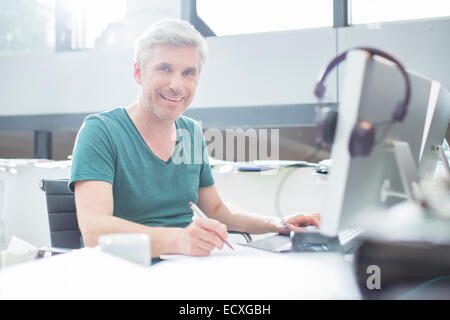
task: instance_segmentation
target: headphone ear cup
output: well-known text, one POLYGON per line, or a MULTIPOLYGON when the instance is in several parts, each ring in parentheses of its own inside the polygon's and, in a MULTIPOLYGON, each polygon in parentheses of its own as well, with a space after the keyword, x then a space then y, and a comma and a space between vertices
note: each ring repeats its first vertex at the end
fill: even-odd
POLYGON ((364 157, 369 155, 374 145, 375 141, 375 128, 370 122, 364 121, 359 121, 352 131, 349 146, 349 150, 351 157, 364 157))
POLYGON ((337 121, 338 116, 338 112, 328 107, 324 107, 319 109, 316 119, 316 144, 323 146, 329 146, 333 144, 334 139, 337 121))

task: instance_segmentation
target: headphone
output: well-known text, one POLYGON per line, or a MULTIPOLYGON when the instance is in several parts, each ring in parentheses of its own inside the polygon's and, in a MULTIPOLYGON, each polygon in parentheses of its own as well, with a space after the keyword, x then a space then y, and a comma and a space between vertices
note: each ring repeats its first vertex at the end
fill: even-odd
MULTIPOLYGON (((406 87, 405 95, 402 102, 399 103, 393 112, 389 124, 389 129, 394 122, 401 122, 404 118, 406 114, 408 105, 410 98, 411 87, 408 75, 402 64, 395 58, 389 54, 381 50, 367 47, 357 47, 348 50, 335 57, 322 72, 313 92, 319 101, 323 98, 326 90, 325 81, 329 73, 338 65, 345 60, 348 53, 353 50, 362 50, 367 52, 371 56, 380 56, 394 63, 400 71, 405 81, 406 87)), ((349 152, 352 157, 365 156, 369 155, 375 143, 375 125, 366 120, 358 120, 352 131, 349 146, 349 152)), ((338 116, 338 112, 328 107, 319 107, 316 113, 316 143, 320 146, 329 146, 333 144, 338 116)))

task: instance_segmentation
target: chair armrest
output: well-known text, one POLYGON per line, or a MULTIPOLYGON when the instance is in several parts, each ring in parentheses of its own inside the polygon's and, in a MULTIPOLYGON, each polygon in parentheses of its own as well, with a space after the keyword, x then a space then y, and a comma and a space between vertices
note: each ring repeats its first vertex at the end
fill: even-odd
POLYGON ((228 231, 229 234, 232 239, 239 243, 241 242, 246 243, 248 243, 253 240, 252 239, 251 235, 247 233, 243 232, 232 231, 228 231))

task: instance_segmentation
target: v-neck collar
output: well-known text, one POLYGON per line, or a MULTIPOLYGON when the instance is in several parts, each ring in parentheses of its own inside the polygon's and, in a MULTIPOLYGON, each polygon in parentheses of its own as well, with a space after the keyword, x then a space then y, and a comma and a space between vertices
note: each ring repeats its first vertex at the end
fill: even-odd
POLYGON ((141 142, 145 145, 147 149, 154 158, 162 164, 167 166, 171 164, 172 162, 172 158, 177 149, 177 147, 176 147, 180 140, 180 138, 178 134, 178 124, 176 120, 174 121, 175 125, 176 135, 175 147, 171 155, 167 161, 165 161, 160 158, 154 153, 146 142, 137 128, 135 124, 126 110, 126 108, 122 108, 124 112, 126 117, 130 122, 135 131, 135 132, 139 137, 141 142))

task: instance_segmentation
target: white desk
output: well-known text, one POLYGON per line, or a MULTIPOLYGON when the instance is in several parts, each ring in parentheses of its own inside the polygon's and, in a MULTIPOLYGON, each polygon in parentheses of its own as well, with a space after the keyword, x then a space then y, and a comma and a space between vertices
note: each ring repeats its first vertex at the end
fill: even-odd
POLYGON ((225 253, 206 258, 189 258, 162 262, 149 267, 141 266, 90 248, 85 248, 65 254, 0 269, 0 299, 191 299, 198 300, 219 299, 224 300, 235 299, 239 300, 244 299, 258 300, 269 299, 357 299, 361 298, 350 264, 341 255, 335 254, 294 253, 290 254, 273 254, 250 248, 238 249, 232 254, 225 253))
MULTIPOLYGON (((0 299, 69 299, 73 298, 90 299, 106 299, 110 298, 133 299, 335 299, 360 298, 351 267, 342 256, 331 254, 293 254, 285 255, 266 253, 256 249, 230 255, 220 255, 206 259, 194 258, 165 262, 149 267, 142 267, 92 249, 85 248, 71 253, 0 269, 0 299)), ((278 172, 232 172, 224 174, 214 171, 217 187, 223 199, 237 204, 246 209, 268 215, 275 215, 275 191, 282 178, 289 170, 284 169, 278 172)), ((45 169, 45 174, 33 165, 20 172, 32 172, 33 180, 26 184, 37 196, 22 202, 7 202, 8 219, 15 219, 15 224, 6 224, 22 228, 27 216, 23 212, 39 216, 39 223, 33 223, 31 233, 17 234, 12 227, 11 232, 37 246, 50 245, 41 241, 49 237, 45 205, 45 196, 38 188, 39 179, 50 176, 67 177, 71 167, 60 169, 45 169), (25 207, 25 203, 33 208, 25 207)), ((281 197, 281 208, 286 214, 304 211, 320 211, 325 187, 323 177, 312 175, 312 168, 301 168, 292 174, 285 185, 281 197)), ((7 183, 7 192, 19 192, 19 177, 7 183)))

